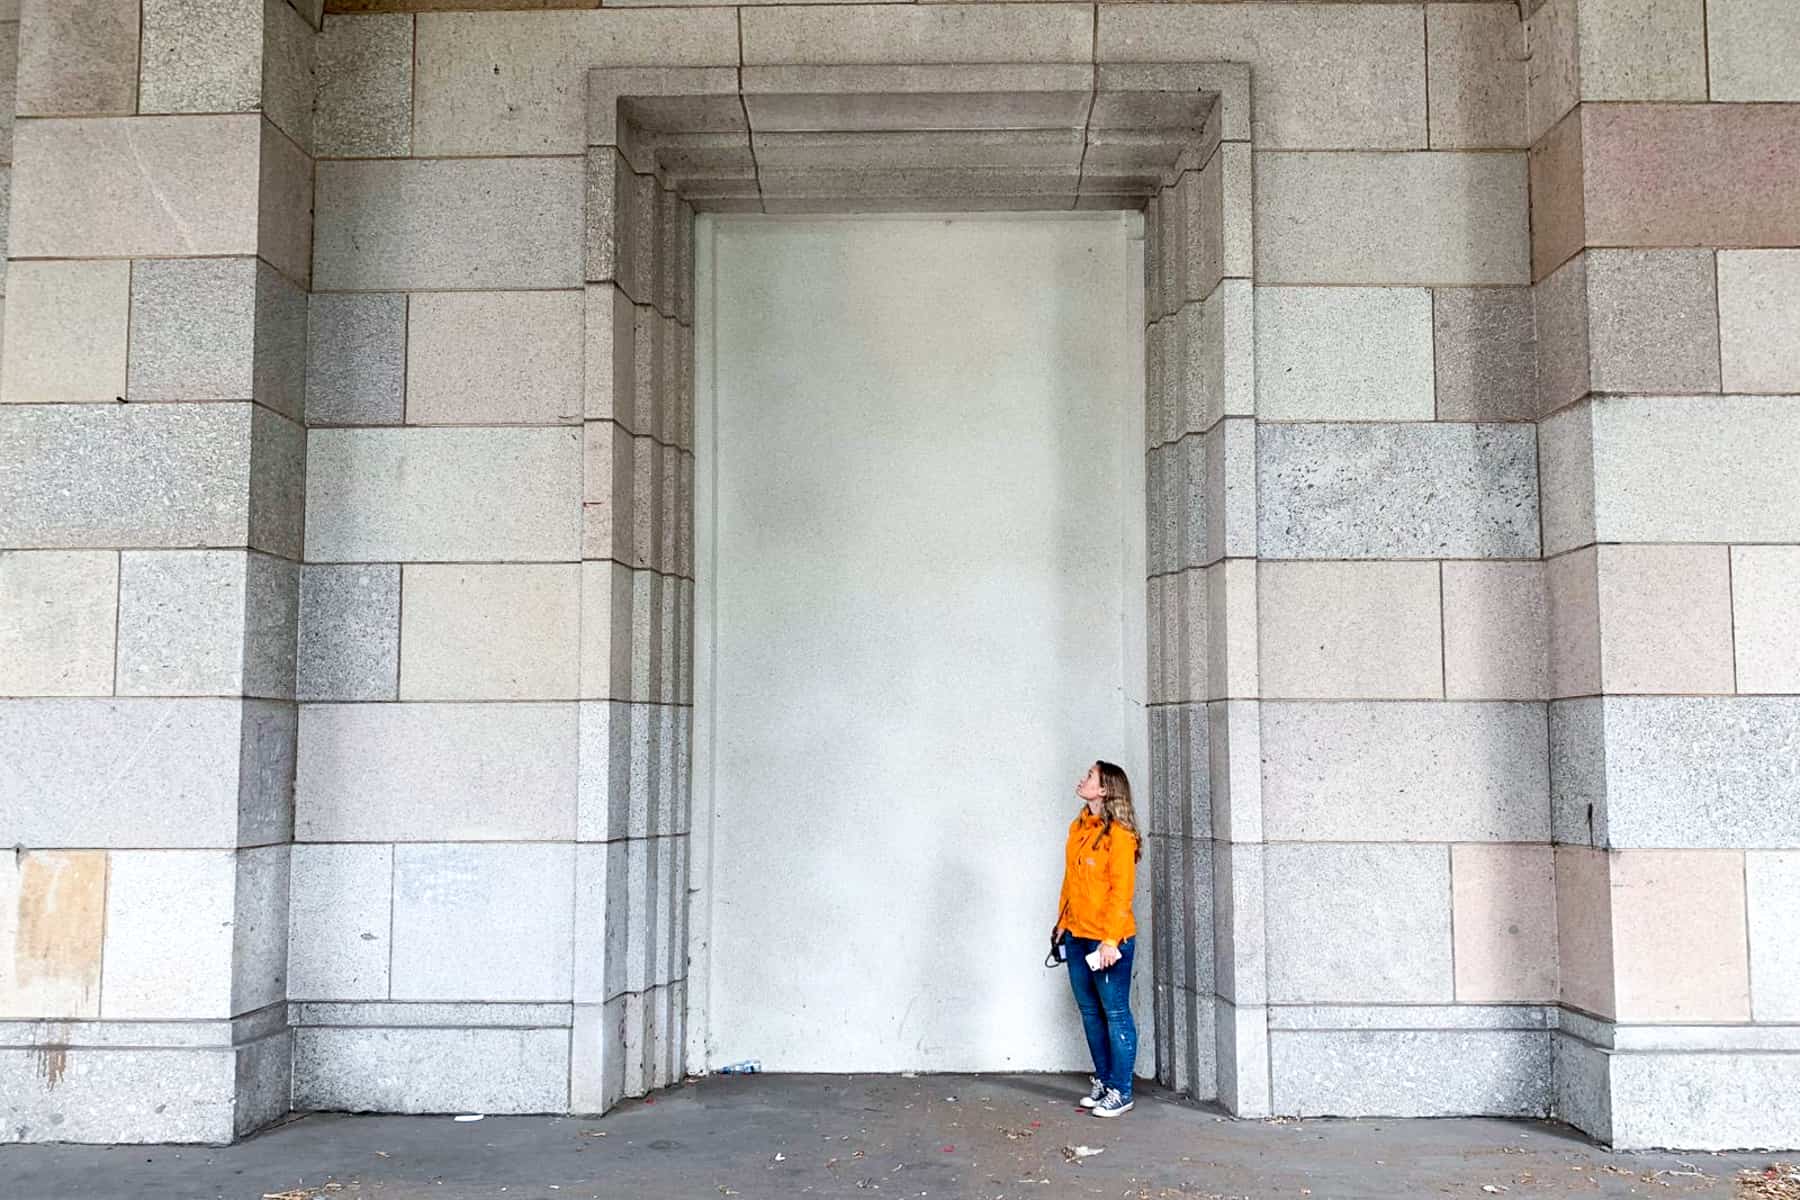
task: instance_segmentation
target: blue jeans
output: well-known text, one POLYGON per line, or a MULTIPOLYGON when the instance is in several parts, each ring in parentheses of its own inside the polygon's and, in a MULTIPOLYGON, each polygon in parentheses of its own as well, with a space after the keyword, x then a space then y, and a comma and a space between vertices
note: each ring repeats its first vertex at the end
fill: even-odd
POLYGON ((1135 1022, 1128 1003, 1135 944, 1135 935, 1119 943, 1120 960, 1108 969, 1091 972, 1084 957, 1101 944, 1098 940, 1082 938, 1069 934, 1067 938, 1067 959, 1072 987, 1097 1076, 1107 1087, 1117 1089, 1126 1100, 1132 1098, 1137 1039, 1135 1022))

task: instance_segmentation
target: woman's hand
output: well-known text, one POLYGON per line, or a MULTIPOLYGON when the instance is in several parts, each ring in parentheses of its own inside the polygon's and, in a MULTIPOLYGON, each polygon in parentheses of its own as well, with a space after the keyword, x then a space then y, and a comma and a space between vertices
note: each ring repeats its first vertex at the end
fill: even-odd
POLYGON ((1107 969, 1121 960, 1122 955, 1115 943, 1104 941, 1098 946, 1099 961, 1101 969, 1107 969))

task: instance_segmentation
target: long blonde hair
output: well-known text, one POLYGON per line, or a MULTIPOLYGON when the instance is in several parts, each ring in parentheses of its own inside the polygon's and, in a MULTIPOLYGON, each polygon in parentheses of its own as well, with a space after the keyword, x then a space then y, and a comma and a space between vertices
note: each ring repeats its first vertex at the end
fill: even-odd
POLYGON ((1102 795, 1102 817, 1104 823, 1095 843, 1096 848, 1109 836, 1113 825, 1117 824, 1131 832, 1136 843, 1133 861, 1142 860, 1142 839, 1138 831, 1129 780, 1123 768, 1111 762, 1097 759, 1095 765, 1099 770, 1102 795))

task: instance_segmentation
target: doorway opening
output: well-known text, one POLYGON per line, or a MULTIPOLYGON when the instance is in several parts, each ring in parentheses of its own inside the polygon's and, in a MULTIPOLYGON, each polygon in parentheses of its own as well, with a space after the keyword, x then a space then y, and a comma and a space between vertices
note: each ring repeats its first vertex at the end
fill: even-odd
MULTIPOLYGON (((689 1014, 704 1010, 704 1069, 753 1058, 767 1070, 817 1072, 1079 1070, 1087 1058, 1064 978, 1039 966, 1060 879, 1061 836, 1076 807, 1072 783, 1097 756, 1147 778, 1140 215, 1097 213, 823 217, 703 216, 696 230, 696 536, 695 841, 704 869, 691 918, 708 946, 704 975, 689 970, 689 1014)), ((1147 955, 1133 1000, 1146 1033, 1152 1027, 1147 955)), ((1149 943, 1149 875, 1139 884, 1140 943, 1149 943)), ((1139 1073, 1154 1074, 1154 1039, 1142 1038, 1139 1073)))

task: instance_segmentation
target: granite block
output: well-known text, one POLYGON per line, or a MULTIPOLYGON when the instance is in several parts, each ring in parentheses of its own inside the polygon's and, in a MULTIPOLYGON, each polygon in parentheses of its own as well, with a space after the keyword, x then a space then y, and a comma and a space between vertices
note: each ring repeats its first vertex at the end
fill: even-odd
POLYGON ((1256 412, 1260 420, 1298 420, 1429 420, 1434 414, 1432 295, 1425 289, 1262 287, 1255 289, 1256 412))
POLYGON ((119 556, 111 551, 0 551, 0 696, 103 696, 112 694, 118 605, 119 556))
POLYGON ((579 499, 581 486, 580 432, 563 428, 491 429, 313 430, 308 443, 306 551, 308 562, 359 561, 572 561, 580 557, 579 499))
POLYGON ((1453 995, 1449 853, 1445 846, 1277 844, 1265 849, 1269 999, 1273 1003, 1318 1002, 1448 1002, 1453 995))
POLYGON ((574 883, 574 847, 567 845, 406 845, 394 847, 392 996, 402 1000, 561 1001, 571 999, 574 883))
POLYGON ((1523 703, 1296 703, 1264 701, 1261 706, 1262 789, 1265 833, 1271 841, 1494 842, 1547 840, 1550 830, 1549 773, 1545 716, 1542 705, 1523 703))
POLYGON ((405 366, 408 298, 400 293, 315 293, 310 297, 306 382, 306 421, 308 426, 400 424, 404 417, 405 366))
POLYGON ((1405 424, 1267 424, 1257 427, 1258 537, 1264 558, 1529 558, 1538 556, 1536 431, 1527 425, 1405 424))
POLYGON ((301 706, 296 786, 295 836, 302 841, 382 841, 567 839, 573 836, 575 821, 577 724, 574 704, 316 704, 301 706))
POLYGON ((382 1000, 389 995, 390 938, 392 919, 393 846, 352 844, 342 845, 303 844, 292 847, 287 1000, 382 1000))
POLYGON ((294 1032, 293 1105, 298 1110, 418 1113, 479 1112, 491 1114, 564 1112, 568 1101, 570 1036, 568 1029, 484 1029, 306 1028, 294 1032))
POLYGON ((318 164, 314 285, 317 290, 503 289, 572 288, 581 286, 583 174, 579 160, 557 158, 431 159, 327 161, 318 164))
POLYGON ((0 403, 114 403, 126 396, 131 264, 118 261, 46 261, 12 263, 5 281, 6 350, 0 380, 0 403))

